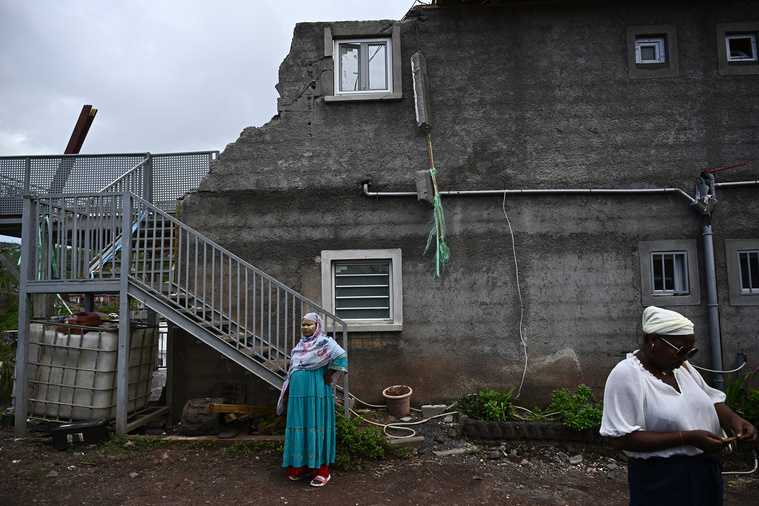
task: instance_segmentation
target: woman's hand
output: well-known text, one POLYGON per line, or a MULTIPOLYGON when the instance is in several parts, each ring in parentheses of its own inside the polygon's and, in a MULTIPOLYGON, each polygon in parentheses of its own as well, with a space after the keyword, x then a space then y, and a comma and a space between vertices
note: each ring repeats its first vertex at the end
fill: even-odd
POLYGON ((326 385, 331 385, 332 381, 332 377, 336 371, 332 369, 329 369, 324 375, 324 381, 326 385))
POLYGON ((694 430, 690 431, 681 431, 682 438, 686 445, 691 445, 696 447, 705 452, 712 453, 717 453, 724 448, 725 442, 723 438, 711 432, 704 430, 694 430))
POLYGON ((733 429, 739 440, 746 441, 755 441, 757 438, 757 430, 753 425, 730 409, 725 403, 717 403, 715 406, 721 425, 725 427, 733 429))
POLYGON ((755 441, 757 438, 757 429, 750 423, 746 420, 742 418, 738 418, 736 421, 735 419, 732 427, 736 434, 738 439, 742 441, 755 441))

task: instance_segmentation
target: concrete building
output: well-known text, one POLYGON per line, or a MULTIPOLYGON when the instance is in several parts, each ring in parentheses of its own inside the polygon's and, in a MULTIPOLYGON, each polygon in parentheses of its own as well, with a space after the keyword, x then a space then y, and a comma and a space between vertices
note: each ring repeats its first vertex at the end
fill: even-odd
MULTIPOLYGON (((748 1, 525 1, 466 2, 441 0, 412 8, 402 20, 303 23, 296 25, 290 53, 280 66, 278 115, 261 128, 248 128, 220 154, 198 189, 182 200, 178 218, 224 247, 348 321, 351 392, 367 402, 381 402, 381 389, 398 383, 413 387, 412 404, 445 402, 486 387, 517 390, 524 405, 547 403, 552 389, 588 384, 599 393, 612 366, 641 341, 640 316, 644 306, 657 305, 679 311, 695 321, 699 353, 693 363, 709 369, 759 365, 756 323, 759 319, 759 64, 756 41, 759 30, 759 3, 748 1), (444 240, 451 257, 437 274, 434 208, 425 197, 435 193, 429 173, 433 163, 445 219, 444 240)), ((195 378, 177 378, 177 402, 207 395, 208 385, 241 377, 237 366, 208 366, 208 349, 180 336, 175 339, 175 361, 184 361, 195 378)), ((719 387, 721 375, 703 374, 719 387)))

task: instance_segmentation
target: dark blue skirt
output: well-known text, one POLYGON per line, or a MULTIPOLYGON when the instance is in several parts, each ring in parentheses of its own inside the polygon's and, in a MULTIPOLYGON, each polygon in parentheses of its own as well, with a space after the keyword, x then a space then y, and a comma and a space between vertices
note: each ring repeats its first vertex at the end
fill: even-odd
POLYGON ((630 506, 656 506, 660 505, 673 506, 679 505, 688 506, 700 505, 707 506, 721 506, 723 502, 723 489, 722 466, 715 454, 703 453, 695 456, 685 456, 679 455, 666 458, 654 457, 646 459, 632 458, 628 459, 628 480, 630 491, 630 506))

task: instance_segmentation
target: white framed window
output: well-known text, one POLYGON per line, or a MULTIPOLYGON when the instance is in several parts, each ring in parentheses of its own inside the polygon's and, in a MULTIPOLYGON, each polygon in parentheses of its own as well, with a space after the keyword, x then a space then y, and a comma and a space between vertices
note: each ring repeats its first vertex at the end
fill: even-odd
POLYGON ((759 35, 759 22, 749 21, 750 22, 720 23, 716 25, 718 68, 720 75, 754 75, 759 74, 759 52, 757 48, 757 39, 759 35))
POLYGON ((641 64, 664 63, 666 60, 666 49, 664 37, 654 37, 652 38, 636 38, 635 45, 636 63, 641 64))
POLYGON ((650 252, 651 268, 651 278, 652 294, 657 295, 675 295, 677 296, 689 294, 688 265, 688 257, 686 252, 682 251, 673 251, 669 252, 650 252))
POLYGON ((321 252, 322 294, 322 303, 323 307, 347 323, 349 332, 402 331, 403 315, 402 292, 402 257, 400 248, 385 250, 326 250, 321 252))
POLYGON ((735 306, 752 305, 759 305, 759 240, 743 240, 725 240, 727 272, 728 276, 728 289, 730 304, 735 306))
POLYGON ((392 43, 390 38, 335 40, 334 56, 336 54, 334 90, 336 94, 379 93, 392 91, 392 43))
POLYGON ((725 39, 727 60, 731 62, 736 61, 758 61, 756 42, 756 34, 752 33, 744 34, 732 34, 726 35, 725 39))
POLYGON ((626 31, 628 73, 629 79, 670 78, 679 76, 679 57, 677 47, 677 30, 675 25, 649 25, 647 26, 627 26, 626 31))
POLYGON ((325 72, 320 80, 325 102, 346 102, 402 99, 401 43, 400 24, 396 23, 390 26, 382 22, 342 22, 332 24, 324 29, 324 56, 331 59, 333 65, 332 72, 325 72))
POLYGON ((738 250, 738 257, 741 285, 741 293, 744 295, 759 295, 759 250, 750 250, 742 251, 738 250))
POLYGON ((641 276, 641 299, 643 305, 698 305, 700 301, 700 288, 698 277, 697 244, 695 240, 666 240, 664 241, 647 241, 639 243, 639 256, 641 276))

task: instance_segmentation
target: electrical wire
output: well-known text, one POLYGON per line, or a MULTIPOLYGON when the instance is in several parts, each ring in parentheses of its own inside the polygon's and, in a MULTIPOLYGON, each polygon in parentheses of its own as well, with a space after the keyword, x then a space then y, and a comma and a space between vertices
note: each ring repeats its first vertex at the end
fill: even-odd
POLYGON ((747 365, 747 362, 745 362, 737 368, 732 370, 726 370, 728 371, 723 370, 721 371, 708 369, 703 367, 697 366, 694 364, 689 364, 691 365, 695 368, 704 371, 712 373, 721 374, 727 374, 737 372, 747 365))
MULTIPOLYGON (((349 411, 356 416, 363 418, 366 422, 383 428, 383 433, 389 437, 396 439, 406 439, 416 436, 416 431, 406 425, 417 425, 431 420, 437 418, 458 413, 458 411, 448 411, 456 404, 452 404, 445 407, 445 411, 444 413, 413 422, 394 422, 389 424, 385 424, 374 422, 365 418, 359 413, 349 408, 349 411), (387 432, 388 428, 411 431, 411 434, 406 436, 393 435, 387 432)), ((348 394, 351 398, 365 406, 377 408, 387 408, 387 405, 378 405, 370 404, 360 399, 352 394, 348 394)), ((421 410, 414 408, 409 408, 414 411, 421 412, 421 410)))
POLYGON ((519 398, 525 380, 528 363, 528 359, 527 344, 523 332, 524 306, 519 279, 519 271, 515 245, 515 240, 513 230, 505 208, 506 196, 506 191, 503 195, 502 209, 507 222, 511 238, 512 247, 512 251, 514 259, 516 284, 520 307, 519 332, 520 341, 521 341, 524 353, 524 368, 520 384, 516 396, 513 398, 519 398))
POLYGON ((722 472, 723 475, 742 475, 751 474, 755 472, 759 467, 759 459, 757 456, 756 448, 752 446, 752 450, 754 461, 754 466, 752 470, 748 471, 732 471, 722 472))

